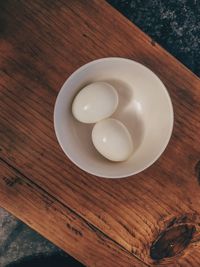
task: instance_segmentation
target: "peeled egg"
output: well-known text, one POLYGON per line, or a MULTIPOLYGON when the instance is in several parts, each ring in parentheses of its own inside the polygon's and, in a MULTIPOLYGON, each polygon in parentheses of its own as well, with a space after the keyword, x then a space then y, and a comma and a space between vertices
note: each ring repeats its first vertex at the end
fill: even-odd
POLYGON ((105 82, 96 82, 88 85, 83 88, 76 96, 73 102, 72 107, 72 112, 75 118, 81 122, 86 123, 95 123, 112 115, 115 111, 118 105, 118 95, 114 87, 111 85, 105 82))
POLYGON ((96 123, 92 131, 92 140, 94 145, 98 152, 104 156, 106 158, 112 161, 124 161, 128 159, 132 153, 133 151, 133 144, 131 136, 128 130, 124 125, 124 124, 119 121, 115 119, 109 118, 96 123))

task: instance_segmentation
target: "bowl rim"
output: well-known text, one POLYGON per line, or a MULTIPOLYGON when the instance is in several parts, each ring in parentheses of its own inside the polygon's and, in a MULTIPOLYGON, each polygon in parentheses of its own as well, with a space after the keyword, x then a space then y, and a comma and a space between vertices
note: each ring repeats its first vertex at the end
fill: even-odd
POLYGON ((58 93, 56 99, 54 106, 53 117, 54 128, 56 137, 58 142, 64 153, 72 162, 73 163, 82 170, 92 175, 103 178, 112 179, 128 178, 129 177, 138 174, 143 171, 145 170, 155 163, 161 156, 165 150, 171 138, 174 126, 174 112, 171 98, 167 89, 161 79, 150 69, 141 63, 131 59, 120 57, 103 57, 105 58, 101 58, 93 60, 83 65, 77 69, 66 79, 58 93), (162 145, 160 151, 156 157, 155 157, 145 165, 136 171, 130 172, 123 175, 104 175, 97 171, 91 171, 86 168, 82 166, 74 160, 72 154, 65 150, 61 140, 60 135, 58 128, 59 128, 57 124, 57 112, 59 96, 61 92, 65 90, 66 84, 74 78, 77 74, 90 66, 103 62, 104 61, 122 61, 134 64, 139 65, 147 70, 151 72, 151 73, 155 78, 159 80, 162 85, 162 88, 165 94, 166 98, 166 100, 168 103, 170 111, 170 117, 171 124, 168 131, 168 135, 165 141, 162 145))

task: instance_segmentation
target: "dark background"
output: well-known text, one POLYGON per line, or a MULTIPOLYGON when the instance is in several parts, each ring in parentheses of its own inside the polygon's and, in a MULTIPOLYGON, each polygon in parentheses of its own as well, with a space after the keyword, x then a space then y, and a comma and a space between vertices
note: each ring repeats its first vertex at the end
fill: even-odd
POLYGON ((197 75, 200 76, 200 4, 200 0, 109 0, 107 1, 141 29, 172 54, 197 75))

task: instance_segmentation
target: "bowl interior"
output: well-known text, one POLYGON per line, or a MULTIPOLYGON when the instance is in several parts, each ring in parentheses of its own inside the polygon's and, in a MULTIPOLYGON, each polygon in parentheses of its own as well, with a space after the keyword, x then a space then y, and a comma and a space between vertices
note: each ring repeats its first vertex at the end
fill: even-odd
POLYGON ((54 115, 55 130, 59 142, 66 155, 77 165, 82 169, 95 175, 110 178, 116 178, 129 176, 137 173, 143 170, 149 166, 159 157, 166 147, 171 135, 173 124, 173 111, 171 101, 167 92, 163 84, 157 76, 147 68, 140 64, 131 60, 118 58, 107 58, 94 61, 85 65, 72 74, 63 86, 57 98, 54 115), (92 143, 91 134, 94 124, 84 124, 76 121, 72 115, 71 108, 73 99, 79 90, 86 85, 96 81, 106 81, 113 85, 116 89, 119 95, 119 105, 112 117, 120 120, 130 130, 134 145, 134 152, 128 161, 117 163, 112 162, 105 159, 96 151, 92 143))

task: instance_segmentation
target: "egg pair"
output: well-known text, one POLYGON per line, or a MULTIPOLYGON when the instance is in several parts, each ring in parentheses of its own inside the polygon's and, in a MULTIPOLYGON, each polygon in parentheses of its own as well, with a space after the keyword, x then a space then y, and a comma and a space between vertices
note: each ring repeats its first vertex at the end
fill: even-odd
POLYGON ((106 158, 112 161, 123 161, 128 159, 132 153, 133 149, 133 145, 131 136, 127 128, 119 121, 115 119, 109 117, 116 111, 118 104, 118 95, 114 87, 108 83, 104 82, 96 82, 88 85, 83 88, 76 96, 73 102, 72 107, 72 112, 74 117, 79 121, 85 123, 96 123, 92 131, 92 141, 94 145, 98 152, 106 158))

